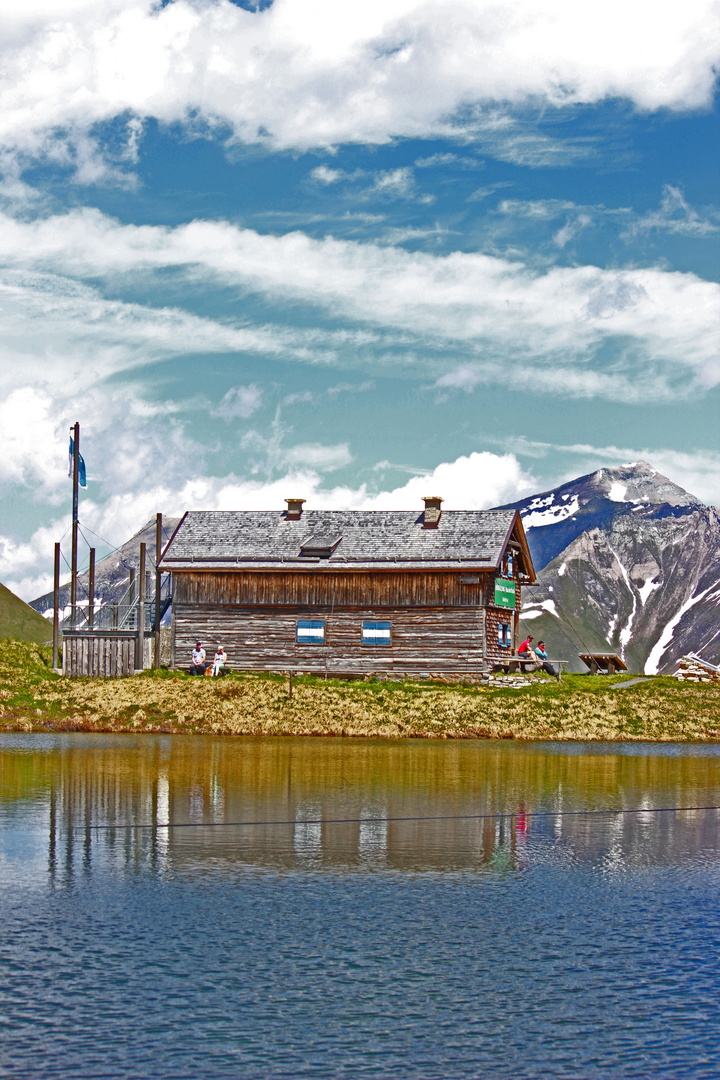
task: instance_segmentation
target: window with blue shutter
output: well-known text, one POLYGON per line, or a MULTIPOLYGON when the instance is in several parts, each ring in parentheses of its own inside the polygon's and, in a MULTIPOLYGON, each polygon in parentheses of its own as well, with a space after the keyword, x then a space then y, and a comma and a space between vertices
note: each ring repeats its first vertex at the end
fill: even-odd
POLYGON ((388 621, 364 621, 362 625, 362 637, 363 645, 378 646, 391 646, 391 623, 388 621))
POLYGON ((512 633, 510 624, 504 623, 500 623, 498 629, 498 643, 500 647, 506 648, 510 648, 512 643, 512 633))
POLYGON ((298 644, 319 645, 325 645, 325 624, 324 620, 298 620, 296 624, 296 641, 298 644))

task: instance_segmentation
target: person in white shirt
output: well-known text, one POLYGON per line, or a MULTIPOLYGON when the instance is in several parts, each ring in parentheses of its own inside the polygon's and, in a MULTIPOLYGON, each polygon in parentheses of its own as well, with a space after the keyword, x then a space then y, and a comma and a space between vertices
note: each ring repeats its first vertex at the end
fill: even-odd
POLYGON ((198 641, 195 648, 192 653, 192 659, 190 669, 190 674, 194 676, 199 675, 203 676, 207 667, 206 658, 206 653, 200 641, 198 641))
POLYGON ((227 656, 222 645, 219 645, 214 658, 212 672, 213 676, 217 676, 221 674, 223 668, 227 660, 227 656))

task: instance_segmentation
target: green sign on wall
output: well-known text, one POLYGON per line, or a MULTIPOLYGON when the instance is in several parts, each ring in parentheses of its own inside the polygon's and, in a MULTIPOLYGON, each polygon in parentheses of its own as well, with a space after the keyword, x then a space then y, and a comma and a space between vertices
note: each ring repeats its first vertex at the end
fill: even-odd
POLYGON ((495 579, 495 586, 494 601, 496 606, 510 609, 514 609, 516 605, 516 589, 514 581, 499 579, 495 579))

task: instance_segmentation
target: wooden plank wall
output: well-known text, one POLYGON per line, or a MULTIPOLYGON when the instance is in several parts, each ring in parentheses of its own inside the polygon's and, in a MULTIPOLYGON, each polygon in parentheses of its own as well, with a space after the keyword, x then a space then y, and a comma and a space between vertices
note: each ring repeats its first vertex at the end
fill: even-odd
POLYGON ((482 607, 486 590, 492 586, 495 574, 463 574, 459 572, 341 572, 335 573, 320 568, 301 572, 280 571, 264 572, 176 572, 173 576, 173 604, 310 606, 322 605, 376 607, 482 607), (462 576, 480 578, 480 584, 470 585, 461 583, 462 576))
MULTIPOLYGON (((239 670, 290 670, 341 675, 383 674, 425 676, 432 675, 479 674, 482 669, 482 608, 425 607, 421 609, 403 608, 343 608, 246 606, 178 603, 177 597, 174 601, 175 663, 178 667, 189 666, 191 650, 197 640, 202 641, 210 659, 218 644, 222 644, 229 656, 229 667, 239 670), (325 618, 326 645, 298 645, 295 640, 296 622, 300 618, 325 618), (362 621, 374 619, 390 620, 392 640, 391 646, 367 646, 362 643, 362 621)), ((488 659, 500 651, 495 647, 488 659)))
POLYGON ((134 656, 135 642, 132 636, 104 636, 99 635, 67 636, 63 637, 63 674, 70 677, 120 677, 134 674, 134 656))

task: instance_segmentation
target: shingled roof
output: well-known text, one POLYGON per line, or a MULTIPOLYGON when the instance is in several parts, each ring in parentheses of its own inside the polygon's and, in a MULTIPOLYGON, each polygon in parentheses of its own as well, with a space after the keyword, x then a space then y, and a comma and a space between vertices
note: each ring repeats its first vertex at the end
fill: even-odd
POLYGON ((243 568, 254 569, 278 569, 280 564, 296 570, 306 566, 325 568, 379 569, 400 564, 406 569, 448 569, 491 570, 497 568, 514 528, 525 551, 529 575, 535 578, 518 512, 512 509, 480 511, 444 511, 436 527, 425 527, 424 513, 389 511, 305 511, 296 519, 284 512, 226 511, 195 511, 186 513, 163 555, 160 568, 166 571, 243 568), (318 557, 325 544, 331 552, 328 557, 318 557))

